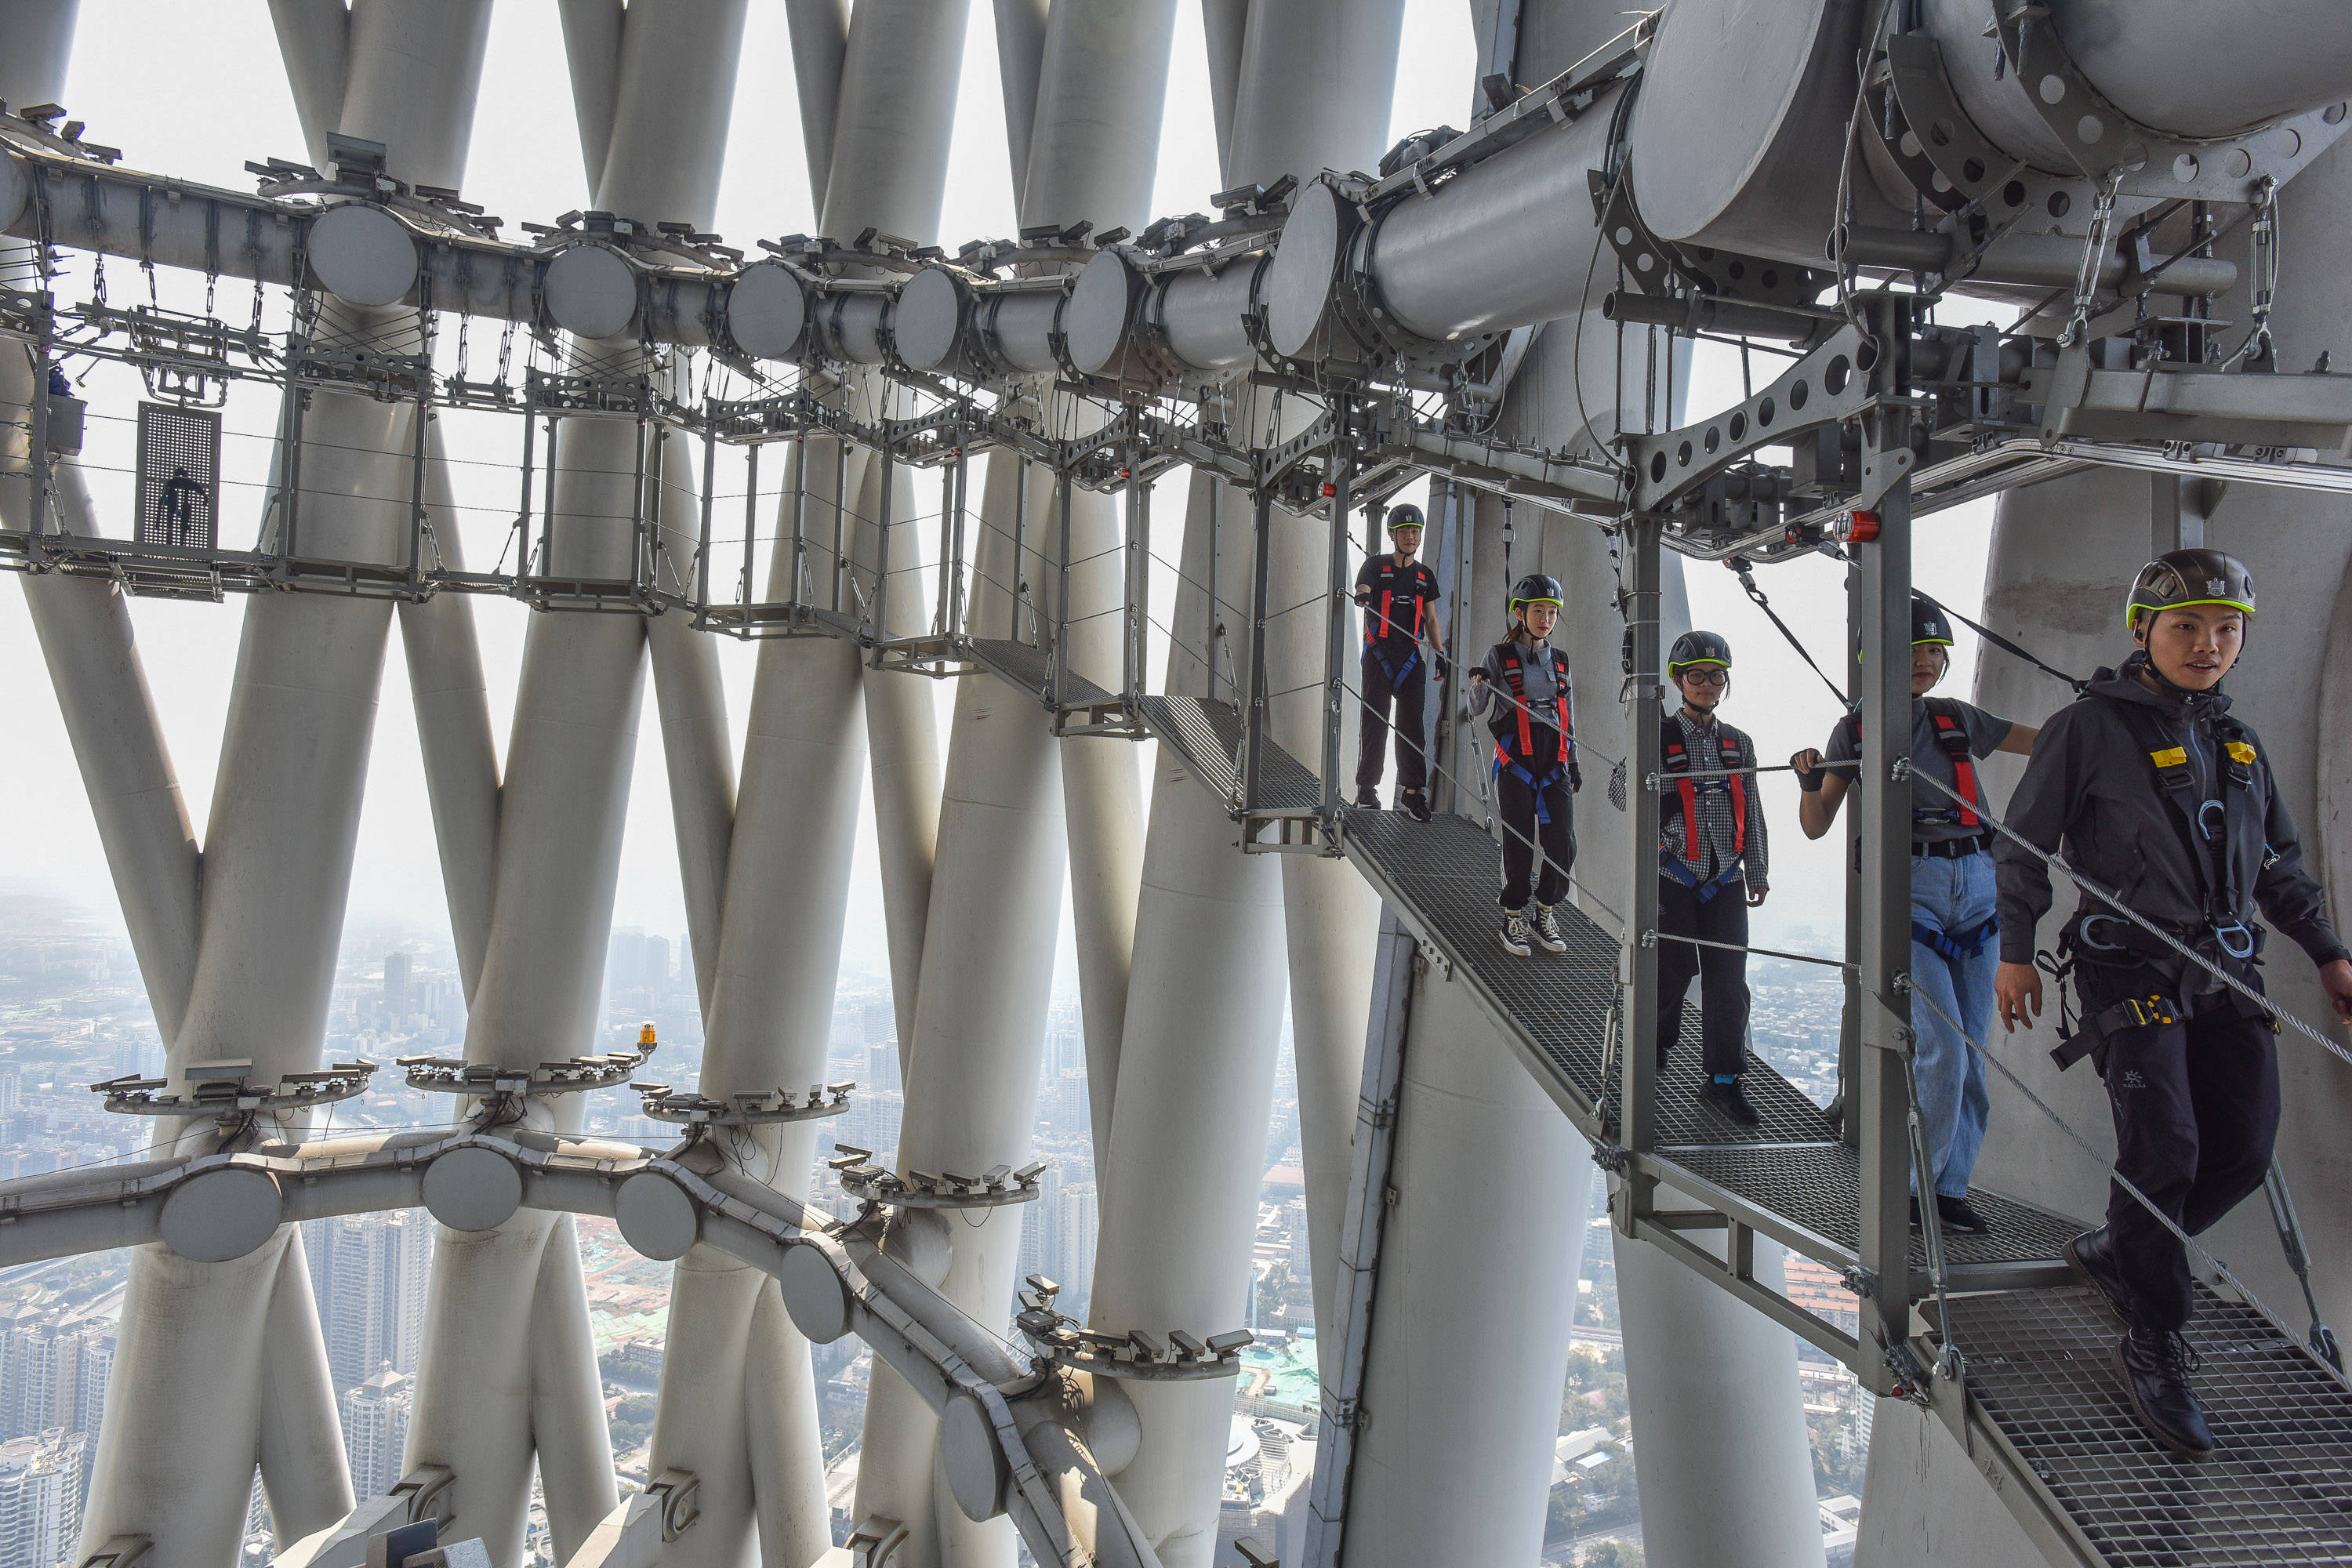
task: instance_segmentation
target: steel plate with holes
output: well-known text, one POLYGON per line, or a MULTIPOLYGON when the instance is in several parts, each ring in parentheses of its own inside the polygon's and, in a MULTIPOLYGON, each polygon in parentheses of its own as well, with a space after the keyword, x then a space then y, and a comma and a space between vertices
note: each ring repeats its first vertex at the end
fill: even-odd
POLYGON ((1949 1306, 1952 1337, 1966 1358, 1970 1388, 1982 1411, 2112 1568, 2234 1568, 2246 1564, 2342 1564, 2352 1561, 2352 1396, 2303 1346, 2282 1336, 2253 1309, 2201 1289, 2188 1340, 2202 1360, 2194 1382, 2217 1439, 2216 1453, 2197 1464, 2177 1460, 2147 1436, 2132 1415, 2112 1359, 2119 1331, 2084 1290, 2054 1289, 1954 1298, 1949 1306))
MULTIPOLYGON (((1154 736, 1181 752, 1197 778, 1211 794, 1229 805, 1239 795, 1237 765, 1243 726, 1240 711, 1231 703, 1181 696, 1142 698, 1139 704, 1154 736)), ((1304 764, 1269 742, 1261 765, 1261 808, 1273 811, 1313 810, 1320 797, 1320 784, 1304 764)))
MULTIPOLYGON (((972 656, 1000 677, 1036 699, 1043 701, 1051 675, 1052 658, 1049 650, 1013 639, 972 639, 970 646, 972 656)), ((1065 673, 1060 702, 1063 707, 1081 707, 1116 702, 1116 696, 1075 673, 1065 673)))
MULTIPOLYGON (((1807 1147, 1761 1150, 1729 1148, 1676 1150, 1668 1156, 1673 1163, 1760 1209, 1786 1216, 1849 1254, 1858 1251, 1860 1231, 1859 1163, 1857 1154, 1839 1142, 1807 1147)), ((1973 1188, 1969 1198, 1991 1224, 1991 1233, 1979 1237, 1946 1232, 1947 1258, 1955 1265, 2021 1263, 2058 1259, 2064 1241, 2087 1227, 2084 1223, 1998 1194, 1973 1188)), ((1912 1261, 1925 1267, 1923 1242, 1914 1233, 1912 1261)))

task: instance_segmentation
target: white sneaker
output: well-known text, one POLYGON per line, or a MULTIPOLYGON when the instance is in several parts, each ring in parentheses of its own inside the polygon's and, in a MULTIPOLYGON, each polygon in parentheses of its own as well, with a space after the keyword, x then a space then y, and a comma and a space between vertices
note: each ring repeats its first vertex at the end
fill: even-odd
POLYGON ((1505 910, 1499 939, 1505 950, 1515 956, 1521 957, 1530 956, 1528 922, 1526 914, 1519 910, 1505 910))
POLYGON ((1528 923, 1535 943, 1549 952, 1557 954, 1566 952, 1567 945, 1559 930, 1551 906, 1537 903, 1532 905, 1532 917, 1528 923))

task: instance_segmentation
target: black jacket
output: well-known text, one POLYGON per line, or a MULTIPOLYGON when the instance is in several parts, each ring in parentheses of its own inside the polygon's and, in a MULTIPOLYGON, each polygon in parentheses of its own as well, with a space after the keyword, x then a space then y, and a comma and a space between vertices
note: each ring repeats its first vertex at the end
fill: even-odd
MULTIPOLYGON (((2277 792, 2270 763, 2252 729, 2227 715, 2231 699, 2220 691, 2185 698, 2151 689, 2137 678, 2145 658, 2136 653, 2120 670, 2101 668, 2083 697, 2056 714, 2042 731, 2009 808, 2008 827, 2043 850, 2059 850, 2084 877, 2117 895, 2130 909, 2194 945, 2222 911, 2250 924, 2256 911, 2319 963, 2348 955, 2328 919, 2323 889, 2305 869, 2296 827, 2277 792), (2196 803, 2218 793, 2227 805, 2226 859, 2219 889, 2194 820, 2196 803), (2162 784, 2152 750, 2183 752, 2196 787, 2175 793, 2162 784)), ((2004 837, 1996 846, 2001 958, 2006 963, 2032 963, 2037 922, 2053 903, 2052 874, 2040 859, 2004 837)), ((2110 912, 2105 902, 2084 894, 2083 912, 2110 912)))

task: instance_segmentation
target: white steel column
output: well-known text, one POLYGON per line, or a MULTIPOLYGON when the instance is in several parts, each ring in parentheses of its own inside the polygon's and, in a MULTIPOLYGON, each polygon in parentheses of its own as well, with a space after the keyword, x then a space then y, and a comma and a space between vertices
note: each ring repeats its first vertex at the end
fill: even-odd
POLYGON ((1395 1199, 1382 1235, 1360 1434, 1349 1494, 1343 1559, 1349 1568, 1409 1568, 1434 1563, 1534 1563, 1542 1543, 1592 1167, 1585 1142, 1535 1084, 1461 980, 1428 971, 1414 979, 1389 1184, 1395 1199), (1471 1357, 1431 1353, 1439 1342, 1479 1347, 1471 1357))
MULTIPOLYGON (((1225 182, 1271 184, 1286 173, 1307 179, 1323 168, 1371 169, 1387 147, 1403 0, 1292 0, 1250 5, 1225 182)), ((1318 1328, 1326 1336, 1340 1331, 1334 1315, 1338 1238, 1347 1188, 1380 903, 1360 876, 1339 860, 1286 855, 1282 869, 1289 960, 1290 1010, 1300 1105, 1301 1140, 1318 1328)), ((1321 756, 1323 675, 1328 621, 1318 609, 1327 596, 1331 529, 1349 522, 1276 514, 1268 593, 1274 608, 1307 605, 1267 624, 1268 690, 1301 688, 1271 703, 1268 734, 1312 768, 1321 756)), ((1352 769, 1357 715, 1350 705, 1341 712, 1342 765, 1352 769)))
MULTIPOLYGON (((830 171, 822 195, 822 234, 849 238, 869 227, 929 244, 937 237, 968 8, 967 0, 859 0, 853 14, 840 70, 830 171)), ((940 768, 930 682, 918 676, 890 675, 864 679, 877 833, 902 1071, 908 1067, 940 815, 940 768)), ((926 601, 907 575, 885 601, 895 631, 919 630, 926 601)), ((871 460, 851 465, 866 478, 851 490, 870 531, 879 521, 878 464, 871 460)), ((878 412, 886 384, 867 377, 857 391, 871 401, 866 416, 878 412)), ((909 529, 893 539, 901 561, 919 542, 909 529)), ((914 510, 899 485, 894 515, 914 510)), ((858 559, 874 560, 870 542, 858 559)))
MULTIPOLYGON (((530 625, 498 834, 494 900, 483 969, 467 1023, 467 1059, 493 1064, 557 1059, 592 1049, 642 692, 644 627, 634 616, 547 613, 530 625)), ((569 1217, 526 1210, 494 1231, 439 1233, 407 1464, 445 1463, 459 1473, 468 1523, 503 1568, 518 1557, 535 1457, 557 1557, 568 1557, 616 1502, 574 1230, 569 1217)), ((574 29, 586 58, 574 85, 614 84, 609 105, 587 100, 581 116, 589 155, 609 120, 603 165, 589 172, 600 207, 708 226, 713 216, 745 0, 693 0, 626 16, 611 61, 593 53, 610 30, 574 29)), ((638 429, 617 421, 567 421, 555 449, 557 527, 544 570, 557 577, 625 578, 635 549, 638 429)), ((583 1110, 575 1098, 534 1105, 532 1122, 576 1131, 583 1110)), ((691 710, 710 706, 690 667, 683 673, 691 710)), ((606 357, 629 353, 628 339, 592 350, 606 357)))
MULTIPOLYGON (((1100 1237, 1089 1316, 1103 1331, 1183 1330, 1200 1340, 1242 1326, 1254 1276, 1251 1264, 1283 993, 1282 888, 1273 858, 1237 853, 1233 825, 1172 748, 1159 747, 1137 942, 1109 1137, 1099 1161, 1100 1237)), ((1136 1457, 1115 1479, 1119 1494, 1169 1568, 1205 1568, 1213 1557, 1234 1384, 1218 1381, 1126 1384, 1142 1431, 1136 1457)), ((1250 549, 1247 496, 1196 473, 1191 489, 1169 665, 1171 691, 1208 693, 1200 655, 1216 615, 1202 584, 1243 581, 1250 549), (1212 527, 1218 505, 1233 528, 1212 527)))
MULTIPOLYGON (((1062 822, 1062 775, 1072 764, 1037 706, 983 677, 958 687, 948 777, 910 1047, 906 1111, 897 1159, 900 1170, 977 1170, 1027 1163, 1034 1129, 1038 1065, 1051 984, 1066 838, 1077 833, 1091 849, 1115 836, 1122 781, 1130 825, 1136 804, 1132 765, 1079 758, 1074 773, 1094 790, 1087 833, 1062 822)), ((1149 198, 1174 6, 1171 1, 1060 0, 1048 19, 1019 222, 1140 226, 1149 198)), ((938 1422, 900 1381, 876 1371, 857 1488, 860 1512, 907 1523, 911 1538, 899 1554, 910 1568, 930 1564, 1011 1564, 1013 1536, 1007 1521, 974 1525, 934 1481, 938 1422)), ((969 624, 979 637, 1013 635, 1015 485, 1027 482, 1026 516, 1054 517, 1055 477, 1000 455, 991 457, 983 489, 969 624)), ((943 1293, 984 1323, 1003 1321, 1013 1281, 1024 1215, 1017 1207, 954 1215, 943 1293)), ((1071 497, 1073 559, 1100 554, 1118 538, 1118 512, 1107 499, 1071 497)), ((1104 865, 1135 864, 1133 851, 1092 855, 1090 894, 1109 905, 1104 865)), ((1074 586, 1073 606, 1120 601, 1116 587, 1081 598, 1074 586)), ((1014 32, 1007 74, 1020 75, 1024 37, 1014 32)), ((1092 658, 1108 667, 1116 657, 1090 637, 1092 658)), ((1115 946, 1132 913, 1120 910, 1108 944, 1115 946)), ((1124 992, 1125 952, 1114 951, 1118 992, 1124 992)), ((1109 1026, 1089 1017, 1089 1047, 1109 1026)))
MULTIPOLYGON (((391 608, 308 595, 264 595, 249 603, 205 849, 198 939, 184 1018, 170 1037, 169 1065, 224 1056, 251 1057, 262 1076, 314 1066, 331 988, 391 608)), ((352 1500, 335 1429, 332 1402, 299 1237, 289 1227, 250 1256, 225 1265, 195 1265, 158 1247, 134 1254, 115 1389, 82 1524, 85 1546, 117 1534, 144 1534, 174 1561, 224 1564, 235 1560, 251 1472, 260 1464, 281 1539, 301 1535, 340 1518, 352 1500)), ((331 92, 304 93, 307 108, 333 106, 340 129, 387 143, 395 176, 455 186, 460 181, 488 15, 486 5, 424 6, 384 0, 353 13, 331 92)), ((306 551, 389 563, 404 559, 408 525, 404 498, 410 471, 399 438, 409 420, 400 407, 320 392, 305 422, 316 447, 297 501, 306 551)), ((162 834, 157 871, 176 882, 187 846, 162 834)), ((330 306, 344 329, 366 326, 361 316, 330 306)), ((300 76, 316 54, 289 63, 300 76)))

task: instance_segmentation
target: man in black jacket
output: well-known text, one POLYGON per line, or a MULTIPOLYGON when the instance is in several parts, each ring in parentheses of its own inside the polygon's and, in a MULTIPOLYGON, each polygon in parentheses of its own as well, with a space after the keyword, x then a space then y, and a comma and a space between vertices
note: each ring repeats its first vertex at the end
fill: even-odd
MULTIPOLYGON (((2137 650, 2044 727, 2010 807, 2009 826, 2043 852, 2061 848, 2080 874, 2244 985, 2261 991, 2255 912, 2312 958, 2337 1015, 2352 1020, 2352 956, 2336 936, 2257 736, 2232 715, 2220 683, 2238 658, 2254 608, 2253 586, 2242 563, 2217 550, 2176 550, 2142 568, 2126 606, 2137 650)), ((2118 1172, 2187 1234, 2201 1234, 2264 1183, 2280 1114, 2274 1026, 2264 1010, 2086 893, 2061 934, 2084 1016, 2083 1035, 2106 1083, 2116 1134, 2118 1172)), ((2111 1189, 2106 1224, 2067 1244, 2068 1262, 2124 1324, 2117 1367, 2141 1422, 2167 1447, 2192 1458, 2211 1451, 2213 1437, 2187 1380, 2187 1350, 2179 1333, 2193 1311, 2192 1279, 2182 1243, 2118 1184, 2111 1189)), ((2036 923, 2053 902, 2049 870, 2042 858, 2006 839, 1998 849, 2001 960, 1994 987, 2005 1027, 2030 1026, 2043 1000, 2033 961, 2036 923)))

